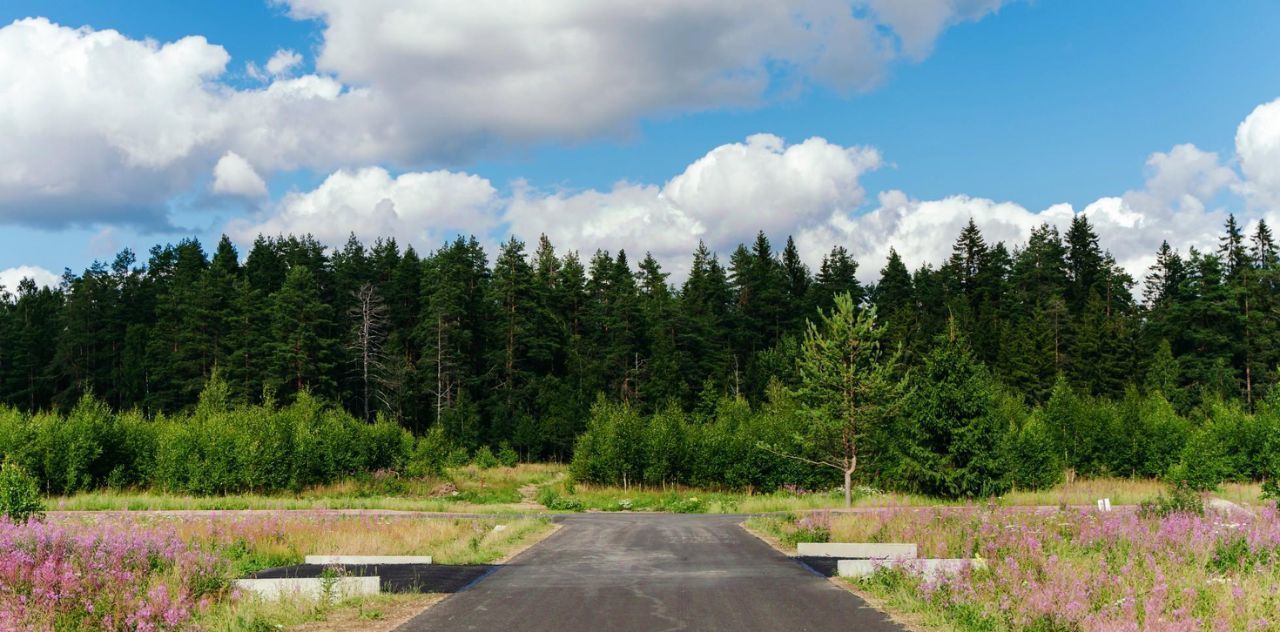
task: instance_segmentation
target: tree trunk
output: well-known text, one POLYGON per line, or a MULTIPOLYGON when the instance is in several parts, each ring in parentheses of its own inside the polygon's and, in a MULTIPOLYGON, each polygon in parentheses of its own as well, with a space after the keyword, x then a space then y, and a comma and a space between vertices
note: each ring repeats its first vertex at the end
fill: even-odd
POLYGON ((844 472, 844 482, 843 486, 844 496, 844 503, 846 508, 851 508, 852 504, 851 481, 853 470, 847 468, 844 472))

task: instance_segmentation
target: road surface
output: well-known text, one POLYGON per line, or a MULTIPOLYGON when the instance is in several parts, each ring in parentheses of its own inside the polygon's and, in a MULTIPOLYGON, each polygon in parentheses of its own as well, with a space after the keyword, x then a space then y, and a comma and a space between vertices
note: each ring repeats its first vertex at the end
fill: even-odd
POLYGON ((763 543, 739 527, 741 517, 705 515, 609 513, 565 516, 560 530, 462 592, 452 595, 403 625, 401 631, 513 630, 576 632, 607 630, 665 631, 688 630, 777 631, 897 631, 902 629, 856 596, 836 586, 763 543))

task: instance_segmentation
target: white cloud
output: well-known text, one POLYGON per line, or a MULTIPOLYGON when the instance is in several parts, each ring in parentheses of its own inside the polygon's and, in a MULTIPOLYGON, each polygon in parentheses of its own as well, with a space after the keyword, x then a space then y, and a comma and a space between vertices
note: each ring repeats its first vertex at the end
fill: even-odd
POLYGON ((352 233, 368 240, 378 237, 395 236, 407 242, 432 245, 454 232, 485 232, 492 223, 497 196, 489 181, 477 176, 446 171, 406 173, 394 178, 385 169, 375 167, 351 171, 341 170, 332 174, 314 190, 287 194, 270 216, 259 221, 237 220, 228 227, 229 234, 243 242, 251 241, 257 234, 311 234, 328 244, 340 244, 352 233))
POLYGON ((778 239, 793 231, 826 222, 833 213, 851 212, 863 202, 864 193, 857 178, 880 165, 880 156, 873 148, 842 147, 816 137, 788 146, 776 135, 756 134, 739 143, 717 146, 662 186, 621 183, 608 192, 546 193, 520 186, 503 219, 513 234, 529 236, 545 233, 571 249, 649 250, 668 268, 682 270, 699 240, 723 252, 752 239, 760 229, 778 239))
POLYGON ((273 78, 286 78, 290 76, 293 70, 301 64, 303 60, 301 54, 289 49, 278 49, 262 68, 252 61, 247 62, 245 66, 246 73, 250 77, 259 81, 267 81, 273 78))
POLYGON ((110 222, 155 226, 167 222, 166 204, 233 151, 268 181, 274 172, 299 168, 326 170, 384 163, 404 168, 476 155, 487 147, 584 138, 627 131, 643 116, 758 103, 769 96, 814 83, 851 91, 873 88, 903 51, 917 60, 943 27, 985 14, 960 1, 868 10, 868 0, 658 0, 654 2, 599 3, 593 0, 454 2, 443 0, 343 2, 336 0, 286 0, 294 17, 321 20, 324 31, 314 74, 294 75, 303 64, 300 53, 281 48, 261 67, 246 65, 266 85, 244 90, 227 83, 228 52, 198 35, 167 43, 132 39, 112 30, 72 29, 41 18, 18 20, 0 31, 0 222, 51 226, 110 222))
POLYGON ((24 265, 0 270, 0 288, 12 295, 16 294, 19 284, 23 279, 30 278, 40 287, 58 287, 61 282, 61 276, 41 267, 24 265))
MULTIPOLYGON (((700 239, 724 255, 762 230, 777 242, 791 234, 811 266, 836 244, 846 246, 859 261, 861 278, 874 281, 892 246, 910 267, 945 261, 961 228, 972 217, 990 243, 1023 244, 1033 228, 1047 222, 1064 230, 1077 212, 1066 203, 1035 211, 1015 203, 961 195, 920 201, 897 189, 880 193, 873 209, 866 210, 861 177, 883 163, 875 148, 839 146, 817 137, 789 145, 776 135, 756 134, 741 142, 717 146, 662 185, 620 181, 608 190, 545 190, 517 180, 508 199, 501 199, 487 179, 456 172, 406 173, 394 178, 382 168, 336 172, 314 191, 288 195, 266 219, 235 224, 230 232, 246 243, 259 233, 311 233, 336 246, 352 232, 367 238, 392 234, 430 248, 453 232, 473 233, 492 241, 510 233, 529 240, 546 233, 559 248, 583 251, 628 249, 636 257, 649 250, 679 280, 687 268, 690 254, 700 239)), ((1161 240, 1207 248, 1215 244, 1226 212, 1206 205, 1237 178, 1214 154, 1186 144, 1150 155, 1145 188, 1099 199, 1079 210, 1095 225, 1103 247, 1140 280, 1161 240)))
POLYGON ((215 166, 213 173, 214 177, 211 187, 212 191, 217 194, 255 198, 266 196, 268 191, 265 182, 248 162, 244 158, 233 152, 228 151, 219 160, 215 166))
POLYGON ((282 76, 286 75, 294 68, 302 63, 302 56, 294 51, 286 49, 280 49, 269 59, 265 66, 266 71, 273 76, 282 76))
POLYGON ((615 130, 651 113, 756 103, 777 78, 771 67, 801 83, 820 83, 846 91, 874 87, 896 56, 892 28, 902 26, 913 58, 919 59, 945 25, 982 15, 1000 0, 983 1, 981 11, 964 2, 929 2, 868 12, 866 0, 658 0, 654 2, 601 3, 594 0, 455 2, 447 0, 371 0, 355 3, 338 0, 284 0, 297 18, 322 18, 326 27, 316 65, 349 85, 369 88, 376 97, 398 105, 397 112, 430 112, 430 116, 397 119, 398 126, 433 140, 418 151, 440 146, 462 150, 479 142, 581 137, 615 130))
POLYGON ((1280 99, 1256 107, 1238 127, 1235 141, 1241 169, 1245 179, 1241 186, 1241 191, 1254 208, 1274 214, 1280 213, 1280 99))
POLYGON ((879 18, 897 34, 903 54, 912 59, 919 60, 931 53, 935 41, 945 28, 960 22, 977 20, 999 9, 1003 1, 998 0, 869 0, 869 5, 879 18))
POLYGON ((40 19, 28 19, 0 29, 0 118, 0 221, 53 225, 75 222, 123 220, 161 222, 163 203, 173 194, 187 187, 194 172, 185 159, 204 150, 221 132, 220 96, 206 82, 222 73, 229 57, 221 47, 208 44, 202 37, 190 37, 163 45, 150 41, 131 40, 114 31, 73 30, 40 19))

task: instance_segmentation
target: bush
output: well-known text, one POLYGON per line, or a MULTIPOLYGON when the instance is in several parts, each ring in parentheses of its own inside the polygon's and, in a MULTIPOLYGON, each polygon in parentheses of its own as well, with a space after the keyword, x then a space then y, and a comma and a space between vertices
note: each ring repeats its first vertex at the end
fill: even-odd
POLYGON ((1038 413, 1029 417, 1020 430, 1010 431, 1009 439, 1010 481, 1012 485, 1020 489, 1036 490, 1049 488, 1057 484, 1061 479, 1063 471, 1062 459, 1054 446, 1053 436, 1038 413))
POLYGON ((551 510, 564 511, 582 511, 584 507, 583 503, 578 499, 561 495, 553 489, 549 487, 543 487, 539 492, 536 499, 539 503, 551 510))
POLYGON ((16 523, 24 523, 32 519, 40 519, 43 514, 43 504, 36 480, 19 465, 5 461, 0 467, 0 515, 16 523))
POLYGON ((1142 502, 1139 507, 1139 515, 1144 518, 1155 517, 1164 517, 1178 513, 1183 513, 1199 515, 1204 515, 1204 504, 1200 493, 1188 486, 1175 483, 1169 495, 1161 494, 1154 499, 1142 502))
POLYGON ((691 498, 676 499, 668 503, 666 508, 670 511, 676 513, 702 513, 706 511, 706 502, 696 497, 689 497, 691 498))
POLYGON ((486 444, 477 450, 471 462, 481 469, 490 469, 499 465, 499 460, 486 444))
POLYGON ((1232 478, 1233 469, 1231 456, 1226 445, 1219 440, 1217 429, 1211 424, 1197 430, 1189 439, 1182 453, 1180 462, 1170 470, 1169 478, 1176 486, 1188 488, 1197 491, 1209 491, 1215 489, 1224 481, 1232 478))
POLYGON ((406 473, 412 477, 425 477, 442 475, 450 455, 450 450, 448 441, 441 426, 435 425, 426 434, 417 439, 406 466, 406 473))
POLYGON ((516 451, 512 448, 508 442, 504 441, 500 444, 500 448, 496 456, 498 463, 506 467, 516 467, 519 463, 519 456, 516 451))
POLYGON ((88 394, 64 417, 50 412, 28 416, 0 407, 0 455, 23 467, 37 482, 37 488, 49 494, 64 494, 102 488, 153 487, 173 492, 203 495, 294 490, 378 470, 402 470, 416 448, 411 433, 382 418, 372 425, 326 405, 303 391, 292 405, 278 410, 272 406, 230 406, 224 385, 214 378, 191 414, 171 417, 160 415, 150 419, 136 412, 116 413, 88 394))

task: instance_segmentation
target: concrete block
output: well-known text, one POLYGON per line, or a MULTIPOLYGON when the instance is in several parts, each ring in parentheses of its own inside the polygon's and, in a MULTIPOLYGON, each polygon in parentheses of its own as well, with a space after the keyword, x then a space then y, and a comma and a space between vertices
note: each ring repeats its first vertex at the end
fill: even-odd
POLYGON ((904 543, 798 543, 797 548, 798 555, 804 557, 824 557, 854 559, 912 559, 917 557, 917 545, 904 543))
POLYGON ((318 600, 325 594, 325 581, 331 582, 329 593, 332 600, 337 600, 359 596, 375 595, 380 593, 380 581, 378 577, 340 577, 327 580, 323 578, 284 578, 262 579, 239 579, 234 581, 233 586, 245 592, 253 593, 267 600, 278 600, 284 597, 295 596, 309 599, 318 600))
POLYGON ((432 564, 432 556, 393 556, 371 555, 307 555, 304 560, 306 564, 327 565, 374 565, 397 564, 432 564))
POLYGON ((966 568, 981 569, 987 568, 985 560, 977 559, 900 559, 887 560, 852 559, 842 559, 837 561, 837 574, 842 577, 867 577, 880 568, 900 568, 908 572, 931 579, 954 575, 966 568))

